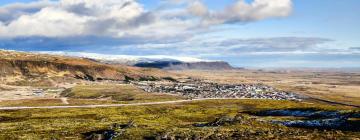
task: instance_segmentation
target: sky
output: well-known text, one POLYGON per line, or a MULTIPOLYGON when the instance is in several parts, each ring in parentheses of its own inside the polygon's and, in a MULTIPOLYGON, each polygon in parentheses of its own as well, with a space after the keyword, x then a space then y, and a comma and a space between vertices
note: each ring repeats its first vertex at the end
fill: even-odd
POLYGON ((360 67, 360 17, 359 0, 349 0, 343 1, 333 0, 186 0, 39 0, 0 0, 0 49, 27 51, 65 52, 81 52, 118 55, 134 55, 138 56, 157 55, 189 57, 212 60, 221 60, 229 62, 232 66, 243 67, 329 67, 333 68, 354 67, 360 67))

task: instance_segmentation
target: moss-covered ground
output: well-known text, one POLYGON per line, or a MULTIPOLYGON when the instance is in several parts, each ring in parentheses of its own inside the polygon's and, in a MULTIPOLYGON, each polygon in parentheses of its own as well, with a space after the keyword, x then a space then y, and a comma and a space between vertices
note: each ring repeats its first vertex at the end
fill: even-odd
POLYGON ((130 103, 139 102, 148 102, 165 101, 176 100, 185 99, 182 97, 166 94, 148 93, 134 86, 126 84, 124 85, 113 85, 109 84, 107 85, 87 85, 77 86, 73 88, 67 90, 62 93, 61 96, 76 99, 107 99, 120 102, 126 102, 130 103))
POLYGON ((332 106, 324 104, 286 101, 260 100, 210 100, 208 101, 196 101, 189 103, 169 104, 159 105, 101 108, 79 109, 74 108, 70 109, 42 109, 20 110, 4 110, 0 111, 0 139, 83 139, 86 132, 108 129, 113 123, 125 124, 131 120, 134 120, 134 126, 123 131, 123 133, 114 139, 159 139, 166 136, 169 137, 183 139, 187 138, 192 139, 355 139, 360 137, 360 132, 355 132, 332 130, 320 130, 297 128, 292 128, 270 123, 264 120, 260 117, 251 116, 241 112, 250 111, 274 109, 289 109, 294 108, 328 110, 342 110, 347 111, 359 110, 354 108, 341 106, 332 106), (194 127, 193 124, 198 123, 205 123, 213 121, 217 118, 224 116, 233 117, 240 114, 244 118, 238 123, 224 125, 216 127, 194 127))

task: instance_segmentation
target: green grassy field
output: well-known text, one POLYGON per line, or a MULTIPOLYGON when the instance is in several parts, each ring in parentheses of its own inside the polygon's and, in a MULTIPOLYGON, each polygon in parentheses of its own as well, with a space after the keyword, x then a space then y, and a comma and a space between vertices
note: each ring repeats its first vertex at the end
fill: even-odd
POLYGON ((64 91, 61 95, 63 97, 68 97, 74 99, 108 99, 114 101, 126 103, 145 102, 169 101, 174 100, 179 100, 184 99, 183 97, 170 95, 166 94, 148 93, 142 90, 131 85, 85 85, 81 86, 77 86, 68 90, 64 91))
POLYGON ((62 99, 25 99, 21 100, 11 100, 1 101, 0 103, 0 107, 13 107, 26 106, 30 107, 47 106, 62 106, 81 105, 93 105, 110 104, 127 103, 129 102, 121 102, 109 100, 99 100, 81 99, 68 99, 69 104, 65 104, 60 100, 62 99))
POLYGON ((38 109, 24 110, 0 111, 0 139, 83 139, 86 132, 108 129, 113 123, 125 124, 131 120, 134 120, 134 127, 123 130, 121 135, 114 139, 155 139, 164 136, 172 137, 182 139, 187 138, 194 139, 198 138, 215 139, 230 139, 234 138, 253 139, 277 139, 281 138, 292 139, 354 139, 360 137, 360 132, 353 132, 333 130, 329 130, 325 131, 321 130, 294 128, 287 127, 270 123, 259 117, 251 116, 242 112, 247 111, 251 111, 273 109, 290 109, 292 108, 330 110, 341 110, 348 111, 357 109, 341 106, 331 106, 324 104, 303 103, 287 101, 257 100, 211 100, 209 101, 196 101, 189 103, 145 106, 114 107, 110 108, 74 109, 38 109), (198 123, 204 123, 213 121, 217 118, 224 116, 233 117, 237 115, 242 115, 242 121, 232 124, 228 124, 217 127, 194 127, 193 124, 198 123))

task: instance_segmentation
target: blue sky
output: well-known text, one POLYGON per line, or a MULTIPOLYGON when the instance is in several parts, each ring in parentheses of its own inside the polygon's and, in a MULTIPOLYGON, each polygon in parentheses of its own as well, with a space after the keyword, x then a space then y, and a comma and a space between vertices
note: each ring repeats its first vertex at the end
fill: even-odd
POLYGON ((5 49, 29 51, 89 52, 94 53, 128 55, 165 55, 194 57, 204 59, 222 60, 230 62, 233 66, 246 67, 360 67, 360 15, 360 9, 356 8, 360 5, 359 0, 348 0, 344 1, 332 0, 247 0, 243 3, 239 0, 131 0, 62 0, 58 1, 10 0, 0 0, 0 49, 5 49))

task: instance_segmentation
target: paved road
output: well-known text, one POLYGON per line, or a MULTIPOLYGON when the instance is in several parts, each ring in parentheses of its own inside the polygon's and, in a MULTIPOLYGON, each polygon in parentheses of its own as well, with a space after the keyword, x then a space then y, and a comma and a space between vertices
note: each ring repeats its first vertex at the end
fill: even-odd
MULTIPOLYGON (((115 107, 134 106, 139 106, 150 105, 169 104, 182 103, 198 101, 211 100, 227 100, 229 99, 219 98, 205 98, 207 99, 202 99, 184 100, 171 101, 157 102, 141 103, 123 104, 118 104, 100 105, 87 105, 69 106, 47 106, 31 107, 27 106, 15 107, 0 107, 0 110, 13 110, 32 109, 55 109, 74 108, 98 108, 111 107, 115 107)), ((243 98, 241 99, 245 99, 247 98, 243 98)))

